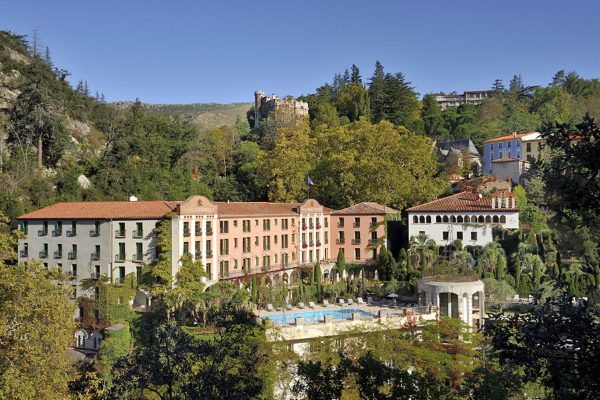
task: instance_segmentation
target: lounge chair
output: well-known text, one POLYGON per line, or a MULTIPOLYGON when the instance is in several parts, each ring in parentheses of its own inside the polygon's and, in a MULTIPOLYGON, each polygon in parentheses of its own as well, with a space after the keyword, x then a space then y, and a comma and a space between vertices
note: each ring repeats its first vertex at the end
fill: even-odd
POLYGON ((363 297, 358 297, 357 300, 357 304, 360 305, 364 305, 366 304, 362 298, 363 297))
POLYGON ((291 304, 287 303, 285 307, 286 307, 286 310, 291 311, 293 308, 291 304))
POLYGON ((303 309, 307 308, 306 307, 304 303, 303 302, 299 302, 298 304, 298 308, 303 309))
POLYGON ((316 306, 314 302, 310 301, 309 304, 309 308, 313 308, 312 309, 316 308, 316 306))
POLYGON ((345 304, 346 306, 345 300, 343 298, 339 298, 338 301, 339 301, 339 305, 343 307, 345 304))
POLYGON ((323 305, 324 307, 328 307, 330 305, 328 301, 329 300, 324 299, 323 301, 323 305))
POLYGON ((354 302, 350 297, 347 301, 348 306, 350 306, 354 305, 354 302))
POLYGON ((266 306, 267 311, 271 312, 275 311, 273 305, 271 304, 267 304, 267 308, 266 306))

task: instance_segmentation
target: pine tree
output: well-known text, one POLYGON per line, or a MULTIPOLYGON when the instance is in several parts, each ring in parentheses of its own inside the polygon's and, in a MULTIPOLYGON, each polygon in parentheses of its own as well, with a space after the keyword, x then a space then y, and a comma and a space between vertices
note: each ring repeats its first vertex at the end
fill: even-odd
POLYGON ((384 114, 383 109, 385 82, 385 76, 384 69, 381 63, 378 60, 375 65, 374 73, 369 82, 369 90, 368 90, 370 101, 372 122, 376 123, 382 120, 384 114))
POLYGON ((501 79, 496 79, 493 84, 491 89, 497 92, 502 92, 505 90, 503 82, 501 79))
POLYGON ((91 95, 90 94, 90 92, 87 80, 86 80, 84 84, 83 91, 84 89, 84 94, 87 96, 91 95))
POLYGON ((362 84, 362 80, 360 74, 359 69, 354 63, 351 68, 351 77, 350 79, 352 83, 355 83, 362 84))
POLYGON ((422 102, 423 106, 422 111, 422 117, 424 124, 424 133, 429 136, 438 136, 444 133, 448 133, 444 126, 444 120, 440 109, 434 96, 429 94, 424 97, 422 102))
POLYGON ((51 58, 51 56, 50 51, 48 46, 46 46, 45 51, 45 55, 44 60, 48 66, 52 67, 53 65, 51 58))
POLYGON ((350 83, 351 81, 350 74, 347 68, 344 72, 343 79, 346 84, 350 83))

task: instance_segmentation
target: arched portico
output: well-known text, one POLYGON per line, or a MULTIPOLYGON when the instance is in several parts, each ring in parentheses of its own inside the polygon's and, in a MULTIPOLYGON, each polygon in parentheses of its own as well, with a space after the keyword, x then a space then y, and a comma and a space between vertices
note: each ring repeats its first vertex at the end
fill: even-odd
POLYGON ((484 285, 481 280, 477 280, 462 282, 458 282, 462 277, 441 277, 434 277, 424 278, 418 281, 417 285, 423 305, 434 305, 438 306, 441 316, 450 316, 455 318, 459 318, 468 325, 479 328, 483 326, 484 308, 484 285))

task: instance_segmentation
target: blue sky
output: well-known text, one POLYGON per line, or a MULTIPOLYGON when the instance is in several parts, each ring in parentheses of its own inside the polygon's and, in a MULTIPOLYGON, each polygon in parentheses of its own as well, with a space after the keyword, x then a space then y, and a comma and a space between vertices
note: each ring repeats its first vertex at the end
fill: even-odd
POLYGON ((488 89, 496 77, 507 81, 515 74, 522 74, 525 84, 547 84, 558 69, 574 70, 586 77, 600 77, 600 1, 556 1, 550 0, 456 1, 333 1, 317 0, 291 1, 164 1, 142 0, 62 1, 0 0, 0 29, 28 35, 37 27, 44 43, 49 45, 55 64, 72 72, 71 81, 87 80, 91 89, 101 91, 109 101, 140 99, 148 103, 251 102, 255 88, 282 96, 307 94, 354 63, 360 67, 363 78, 371 76, 375 61, 380 60, 387 72, 403 72, 421 94, 433 91, 488 89))

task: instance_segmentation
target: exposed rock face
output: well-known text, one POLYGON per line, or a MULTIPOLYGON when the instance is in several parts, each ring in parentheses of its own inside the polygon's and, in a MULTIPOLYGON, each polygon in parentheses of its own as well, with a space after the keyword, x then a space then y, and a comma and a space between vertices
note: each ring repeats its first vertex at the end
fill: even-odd
MULTIPOLYGON (((11 109, 20 93, 20 91, 14 87, 16 81, 21 75, 19 71, 13 69, 10 73, 7 74, 0 72, 0 111, 6 111, 11 109)), ((0 67, 1 70, 1 64, 0 67)))

